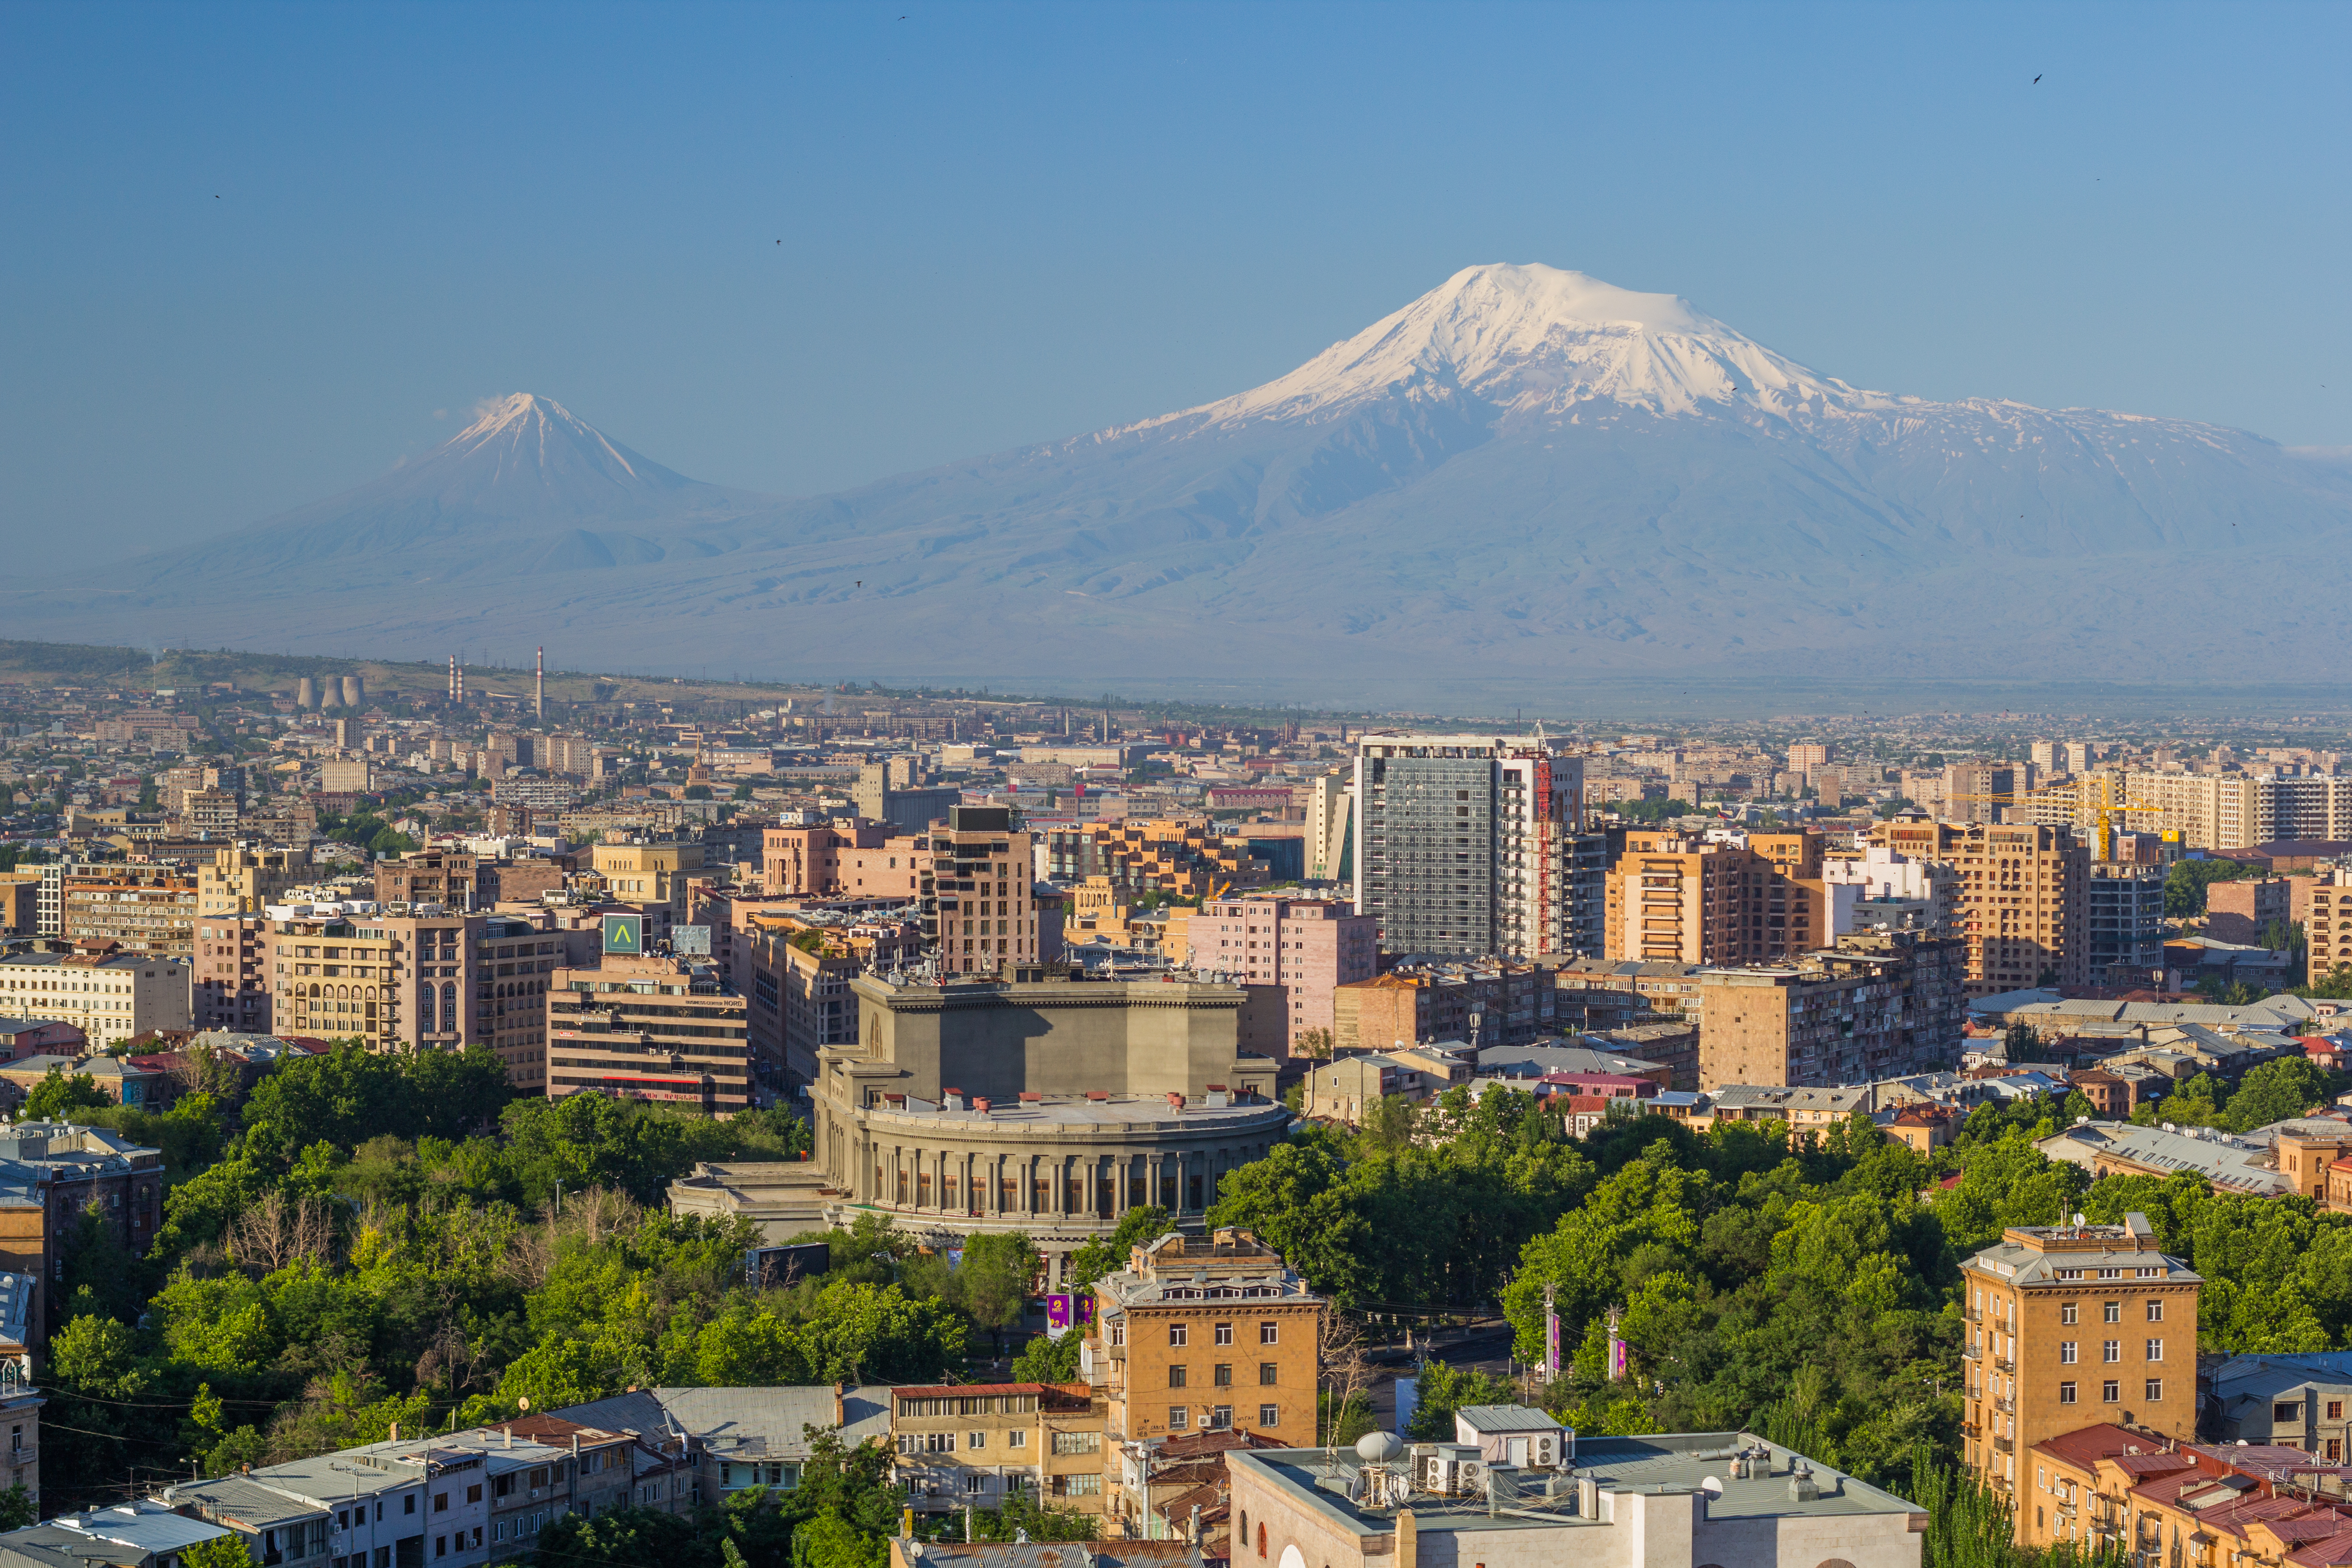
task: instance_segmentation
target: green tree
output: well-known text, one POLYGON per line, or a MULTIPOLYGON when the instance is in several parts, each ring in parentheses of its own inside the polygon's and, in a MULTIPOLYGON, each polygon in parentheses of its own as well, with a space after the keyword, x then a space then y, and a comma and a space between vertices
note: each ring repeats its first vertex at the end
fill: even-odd
POLYGON ((26 1096, 18 1114, 23 1121, 69 1121, 78 1110, 109 1107, 112 1102, 96 1087, 93 1076, 79 1072, 68 1077, 54 1065, 26 1096))
POLYGON ((2326 1103, 2331 1092, 2327 1075, 2305 1057, 2289 1057, 2258 1065, 2247 1072, 2236 1090, 2229 1096, 2226 1125, 2232 1131, 2242 1132, 2305 1114, 2308 1110, 2326 1103))
POLYGON ((179 1551, 178 1559, 184 1568, 251 1568, 255 1560, 242 1535, 233 1532, 206 1540, 179 1551))
POLYGON ((1405 1435, 1416 1442, 1453 1441, 1454 1412, 1463 1405, 1517 1404, 1519 1395, 1508 1380, 1475 1368, 1455 1368, 1442 1361, 1427 1361, 1418 1370, 1415 1384, 1415 1410, 1405 1435))
POLYGON ((977 1234, 966 1237, 962 1260, 954 1277, 955 1296, 975 1325, 989 1331, 992 1344, 1001 1354, 1003 1331, 1019 1326, 1040 1268, 1040 1257, 1025 1235, 1017 1233, 977 1234))
POLYGON ((592 1517, 568 1512, 559 1514, 539 1539, 533 1561, 551 1568, 584 1563, 607 1563, 613 1568, 642 1568, 642 1564, 690 1561, 702 1555, 694 1522, 686 1516, 633 1505, 592 1517))
POLYGON ((10 1531, 24 1528, 37 1522, 37 1510, 27 1489, 22 1482, 15 1482, 4 1492, 0 1492, 0 1531, 10 1531))

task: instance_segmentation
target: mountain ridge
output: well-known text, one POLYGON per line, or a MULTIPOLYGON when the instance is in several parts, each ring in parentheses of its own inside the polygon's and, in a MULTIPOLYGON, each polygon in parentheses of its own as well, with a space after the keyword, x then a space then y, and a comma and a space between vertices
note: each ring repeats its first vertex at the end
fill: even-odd
MULTIPOLYGON (((1855 388, 1760 345, 1675 295, 1637 293, 1549 267, 1474 267, 1267 384, 1189 409, 793 500, 706 486, 653 464, 542 397, 500 401, 434 454, 350 492, 144 563, 119 591, 82 601, 84 618, 161 613, 203 619, 205 602, 242 596, 299 637, 364 630, 387 650, 429 651, 488 615, 553 645, 581 637, 642 665, 717 637, 731 667, 793 675, 999 682, 1056 674, 1066 662, 1127 683, 1212 677, 1287 695, 1400 681, 1418 699, 1485 684, 1742 670, 1827 679, 1865 659, 1874 669, 1946 673, 1993 649, 2078 677, 2139 678, 2164 658, 2156 577, 2303 564, 2303 580, 2327 592, 2352 507, 2352 463, 2196 422, 1987 398, 1936 401, 1855 388)), ((18 595, 37 620, 64 606, 18 595)))

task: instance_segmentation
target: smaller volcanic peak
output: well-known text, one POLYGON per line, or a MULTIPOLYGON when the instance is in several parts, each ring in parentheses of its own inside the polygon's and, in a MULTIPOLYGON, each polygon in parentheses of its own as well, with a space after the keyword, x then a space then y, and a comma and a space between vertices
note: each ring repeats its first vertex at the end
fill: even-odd
POLYGON ((681 492, 698 488, 694 482, 622 447, 551 399, 520 392, 483 402, 470 424, 445 444, 374 483, 412 494, 431 494, 441 506, 467 506, 501 516, 571 520, 657 506, 681 492))

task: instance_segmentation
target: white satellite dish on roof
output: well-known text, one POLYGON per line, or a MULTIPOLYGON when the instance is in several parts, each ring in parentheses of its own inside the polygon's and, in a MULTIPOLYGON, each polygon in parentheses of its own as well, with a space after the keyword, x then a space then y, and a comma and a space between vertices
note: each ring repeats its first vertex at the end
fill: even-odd
POLYGON ((2084 1226, 2085 1222, 2085 1217, 2084 1214, 2078 1211, 2073 1215, 2073 1224, 2078 1227, 2084 1226))

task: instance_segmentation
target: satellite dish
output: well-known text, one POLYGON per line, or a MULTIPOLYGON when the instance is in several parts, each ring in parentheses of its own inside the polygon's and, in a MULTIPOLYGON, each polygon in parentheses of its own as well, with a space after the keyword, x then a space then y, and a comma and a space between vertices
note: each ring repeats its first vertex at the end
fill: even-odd
POLYGON ((1717 1477, 1709 1474, 1702 1480, 1701 1489, 1708 1497, 1718 1499, 1724 1494, 1724 1482, 1717 1477))
POLYGON ((2085 1217, 2084 1214, 2078 1211, 2073 1215, 2073 1224, 2078 1227, 2084 1226, 2085 1222, 2085 1217))
POLYGON ((528 1396, 521 1396, 519 1400, 519 1405, 520 1408, 526 1411, 530 1408, 530 1401, 528 1396))

